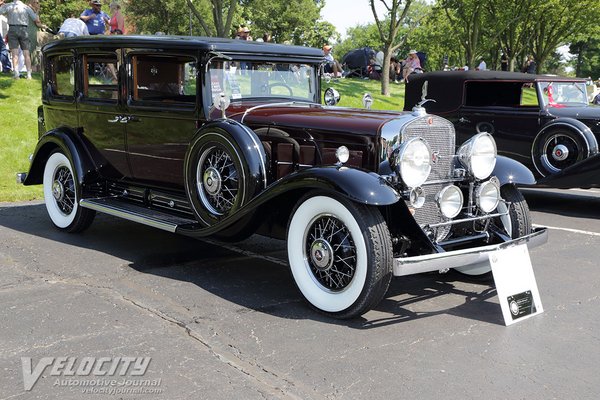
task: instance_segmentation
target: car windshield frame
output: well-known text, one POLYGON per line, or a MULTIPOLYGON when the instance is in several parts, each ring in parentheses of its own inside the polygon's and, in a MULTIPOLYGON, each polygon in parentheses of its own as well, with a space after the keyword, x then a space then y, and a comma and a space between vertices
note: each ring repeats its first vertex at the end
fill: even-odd
POLYGON ((317 84, 318 70, 316 66, 310 63, 283 61, 277 62, 270 60, 250 60, 237 59, 233 60, 218 60, 210 62, 207 69, 207 78, 210 98, 213 99, 223 93, 230 102, 249 100, 269 101, 273 99, 308 102, 314 102, 317 97, 318 86, 317 84))
POLYGON ((545 107, 558 107, 583 106, 588 104, 587 93, 585 85, 585 82, 571 81, 538 81, 537 84, 540 102, 545 107))

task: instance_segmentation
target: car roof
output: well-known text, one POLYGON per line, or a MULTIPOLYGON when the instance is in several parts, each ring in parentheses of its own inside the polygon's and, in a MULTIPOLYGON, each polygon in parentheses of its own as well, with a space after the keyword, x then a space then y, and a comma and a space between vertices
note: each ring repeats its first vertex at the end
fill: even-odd
POLYGON ((420 74, 411 74, 405 89, 405 103, 404 110, 410 110, 421 101, 422 93, 422 86, 426 80, 428 84, 427 98, 436 100, 436 103, 427 103, 426 110, 433 112, 449 112, 455 110, 462 104, 464 93, 464 82, 503 82, 509 85, 550 81, 557 82, 561 81, 570 82, 586 82, 586 79, 563 77, 552 75, 530 74, 514 72, 498 71, 439 71, 420 74))
POLYGON ((321 49, 308 47, 287 45, 213 37, 154 35, 95 35, 68 38, 52 42, 42 48, 43 53, 81 48, 125 47, 130 48, 164 48, 193 49, 207 51, 216 51, 231 55, 243 54, 297 58, 305 59, 309 61, 317 62, 322 60, 324 55, 321 49))

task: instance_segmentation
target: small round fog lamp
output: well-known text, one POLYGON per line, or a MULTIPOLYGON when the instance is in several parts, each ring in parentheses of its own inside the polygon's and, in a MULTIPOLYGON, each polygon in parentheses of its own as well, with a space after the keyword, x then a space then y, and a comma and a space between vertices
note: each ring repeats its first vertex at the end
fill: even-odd
POLYGON ((500 189, 498 183, 495 179, 480 184, 476 190, 476 203, 478 207, 482 212, 486 213, 490 213, 496 209, 498 205, 500 198, 500 189))
POLYGON ((437 198, 437 202, 441 212, 445 217, 451 219, 457 216, 461 210, 463 205, 463 195, 461 190, 457 186, 453 185, 449 185, 444 188, 438 193, 437 198))
POLYGON ((339 147, 338 147, 335 154, 338 161, 339 162, 343 164, 345 163, 349 160, 350 154, 349 149, 345 146, 341 146, 339 147))

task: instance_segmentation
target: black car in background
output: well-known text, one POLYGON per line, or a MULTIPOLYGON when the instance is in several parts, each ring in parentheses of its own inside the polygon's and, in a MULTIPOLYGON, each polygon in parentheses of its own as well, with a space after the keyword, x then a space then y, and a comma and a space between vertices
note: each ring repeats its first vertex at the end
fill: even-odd
POLYGON ((498 147, 498 153, 514 159, 528 166, 536 175, 538 187, 572 188, 577 187, 585 188, 600 187, 600 156, 599 152, 600 130, 600 107, 587 102, 586 80, 554 76, 492 71, 446 71, 412 75, 406 87, 405 110, 410 110, 425 97, 432 100, 424 105, 429 113, 442 116, 453 123, 457 132, 457 143, 464 142, 479 132, 487 132, 493 135, 498 147))

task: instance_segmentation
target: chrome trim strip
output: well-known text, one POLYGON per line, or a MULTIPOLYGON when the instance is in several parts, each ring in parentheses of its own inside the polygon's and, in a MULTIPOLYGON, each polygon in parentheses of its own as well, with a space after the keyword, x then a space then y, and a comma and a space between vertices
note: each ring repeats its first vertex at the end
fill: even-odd
POLYGON ((394 276, 402 276, 434 271, 439 271, 446 270, 450 268, 462 267, 488 263, 488 254, 494 251, 508 248, 523 244, 527 244, 529 249, 540 246, 548 241, 548 233, 547 228, 538 228, 534 233, 499 244, 483 246, 480 247, 426 255, 402 258, 394 258, 393 273, 394 276))
POLYGON ((466 218, 439 223, 434 224, 430 224, 423 226, 423 229, 430 228, 436 228, 436 227, 452 225, 467 222, 475 221, 492 218, 503 216, 508 214, 508 211, 504 213, 488 214, 482 216, 466 218))
POLYGON ((139 223, 153 227, 173 233, 175 233, 177 228, 177 224, 175 224, 150 218, 141 214, 129 211, 125 211, 116 207, 111 206, 94 202, 93 199, 83 199, 78 203, 81 207, 90 209, 107 214, 131 221, 139 223))

